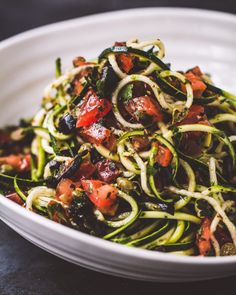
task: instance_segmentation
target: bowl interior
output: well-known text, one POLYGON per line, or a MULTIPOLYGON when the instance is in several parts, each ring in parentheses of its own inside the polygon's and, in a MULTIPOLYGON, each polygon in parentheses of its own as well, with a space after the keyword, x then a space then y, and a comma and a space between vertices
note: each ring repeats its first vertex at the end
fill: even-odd
MULTIPOLYGON (((198 65, 205 71, 211 74, 216 84, 228 90, 236 92, 236 61, 235 57, 236 49, 236 40, 234 36, 236 28, 236 17, 226 14, 198 10, 184 9, 144 9, 130 10, 87 17, 48 26, 25 33, 0 43, 0 83, 1 87, 0 96, 0 126, 16 123, 20 118, 30 116, 38 109, 44 88, 54 78, 54 62, 57 57, 62 57, 63 69, 72 66, 71 62, 74 57, 79 55, 90 59, 98 56, 103 49, 111 45, 116 41, 121 41, 136 37, 142 40, 161 38, 166 47, 166 61, 171 62, 173 69, 184 70, 198 65)), ((55 249, 62 247, 54 235, 50 235, 49 231, 53 232, 53 227, 58 235, 68 233, 68 246, 74 237, 76 248, 78 240, 91 245, 83 250, 88 253, 95 249, 106 247, 106 251, 117 255, 116 264, 120 257, 120 269, 115 272, 121 275, 123 265, 128 264, 128 260, 122 259, 120 255, 145 259, 149 258, 146 269, 150 268, 155 278, 155 270, 158 266, 157 261, 161 256, 163 261, 173 261, 162 254, 145 251, 132 250, 127 248, 100 240, 92 245, 94 238, 79 234, 70 234, 71 230, 62 230, 62 226, 53 224, 29 212, 23 214, 23 209, 3 201, 0 196, 0 212, 4 212, 4 206, 9 215, 5 217, 8 223, 17 230, 17 223, 24 233, 24 222, 27 229, 27 221, 31 220, 35 231, 39 231, 43 242, 43 236, 45 241, 42 247, 47 248, 47 238, 55 249), (43 227, 47 229, 44 236, 43 227)), ((187 257, 188 265, 206 265, 208 260, 202 261, 187 257)), ((200 274, 200 267, 195 269, 201 277, 207 276, 204 272, 200 274)), ((230 258, 222 258, 222 262, 226 263, 230 262, 230 258)), ((185 262, 182 258, 173 258, 177 262, 185 262)), ((30 227, 27 233, 25 229, 25 234, 30 240, 30 227)), ((69 250, 66 244, 63 256, 69 250)), ((114 256, 110 255, 110 261, 115 260, 114 256)), ((102 264, 102 253, 98 265, 102 264)), ((231 260, 231 264, 236 261, 234 256, 231 260)), ((135 278, 135 269, 131 271, 135 278)), ((142 277, 148 280, 148 275, 142 277)), ((219 263, 218 259, 213 261, 219 263)), ((212 259, 210 265, 214 264, 212 259)), ((217 274, 221 272, 218 268, 217 274)))

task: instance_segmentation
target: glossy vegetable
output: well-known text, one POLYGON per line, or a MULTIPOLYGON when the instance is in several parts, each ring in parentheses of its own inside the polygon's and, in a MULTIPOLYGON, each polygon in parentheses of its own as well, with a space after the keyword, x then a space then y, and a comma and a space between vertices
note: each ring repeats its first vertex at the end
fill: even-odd
POLYGON ((104 182, 97 180, 81 180, 81 183, 83 188, 87 194, 90 199, 99 210, 104 214, 113 216, 115 213, 118 207, 117 200, 117 195, 118 191, 116 188, 111 185, 107 184, 104 182))
POLYGON ((205 218, 202 223, 199 231, 197 235, 197 239, 196 241, 197 245, 200 255, 205 256, 210 252, 211 248, 211 233, 210 228, 211 222, 209 218, 205 218))
POLYGON ((77 128, 85 126, 88 126, 102 118, 108 113, 110 112, 111 108, 111 103, 107 100, 104 98, 99 98, 93 91, 89 91, 86 96, 79 112, 76 125, 77 128))
POLYGON ((98 58, 90 62, 78 55, 73 61, 73 68, 63 72, 60 58, 56 59, 55 78, 45 89, 40 109, 33 118, 21 121, 19 126, 10 126, 0 131, 0 193, 22 206, 45 217, 79 231, 131 247, 137 247, 149 250, 173 253, 177 255, 190 255, 213 256, 235 255, 236 239, 235 215, 236 209, 235 197, 236 141, 235 131, 236 115, 236 96, 213 85, 209 75, 202 72, 199 66, 186 71, 173 71, 171 65, 164 62, 165 46, 160 39, 142 41, 132 39, 125 42, 115 42, 114 46, 105 49, 98 58))

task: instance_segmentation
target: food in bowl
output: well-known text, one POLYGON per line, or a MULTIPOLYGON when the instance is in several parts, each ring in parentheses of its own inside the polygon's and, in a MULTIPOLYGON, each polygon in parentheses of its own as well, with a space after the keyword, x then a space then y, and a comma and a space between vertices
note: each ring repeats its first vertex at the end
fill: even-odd
POLYGON ((147 41, 130 40, 126 42, 117 42, 111 47, 104 50, 95 61, 87 61, 82 57, 75 57, 72 69, 62 74, 60 58, 56 60, 56 79, 45 88, 40 110, 32 119, 21 119, 19 126, 12 126, 2 129, 0 133, 0 188, 3 195, 29 210, 77 230, 128 246, 183 255, 222 256, 236 254, 236 207, 235 150, 236 96, 215 86, 208 74, 204 74, 197 65, 186 72, 171 70, 171 65, 164 62, 165 50, 163 43, 159 39, 147 41))

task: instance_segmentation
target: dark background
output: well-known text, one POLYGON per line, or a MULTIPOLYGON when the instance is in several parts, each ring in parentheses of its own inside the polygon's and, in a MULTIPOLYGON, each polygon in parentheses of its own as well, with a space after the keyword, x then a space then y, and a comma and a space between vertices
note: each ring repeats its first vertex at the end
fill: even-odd
POLYGON ((227 12, 236 13, 236 0, 0 0, 0 40, 15 34, 34 27, 58 21, 95 13, 121 9, 141 7, 167 6, 184 7, 190 7, 219 10, 227 12))
MULTIPOLYGON (((235 294, 235 288, 236 276, 229 278, 203 282, 179 284, 167 284, 140 282, 111 277, 90 271, 68 263, 45 252, 34 246, 15 233, 0 221, 0 295, 78 295, 107 294, 118 295, 175 294, 213 294, 222 294, 231 288, 230 294, 235 294)), ((38 26, 58 21, 95 13, 121 9, 138 7, 159 6, 192 7, 219 10, 236 14, 236 0, 230 0, 137 0, 37 0, 0 0, 0 41, 15 34, 38 26)))

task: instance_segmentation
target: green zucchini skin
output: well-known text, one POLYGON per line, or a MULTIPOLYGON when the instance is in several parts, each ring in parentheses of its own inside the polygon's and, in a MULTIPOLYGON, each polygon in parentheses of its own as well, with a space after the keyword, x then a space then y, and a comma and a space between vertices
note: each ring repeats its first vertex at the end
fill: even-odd
POLYGON ((208 89, 214 92, 215 92, 215 93, 230 99, 236 100, 236 96, 235 95, 224 90, 218 87, 216 87, 216 86, 205 82, 205 85, 206 83, 208 89))
MULTIPOLYGON (((194 165, 201 168, 201 169, 207 173, 208 173, 208 169, 209 169, 208 165, 204 163, 199 160, 192 157, 186 155, 178 150, 177 150, 180 157, 181 158, 186 161, 193 164, 194 165)), ((216 172, 218 179, 222 185, 226 185, 228 183, 227 181, 222 175, 219 171, 216 171, 216 172)))
POLYGON ((171 221, 167 221, 163 226, 154 232, 142 238, 132 241, 125 245, 130 246, 134 246, 139 247, 149 243, 160 237, 166 233, 171 229, 175 222, 171 221))
POLYGON ((80 94, 72 99, 70 102, 70 105, 75 105, 79 104, 84 97, 88 90, 90 85, 88 84, 90 83, 86 83, 83 88, 80 94))
MULTIPOLYGON (((174 97, 179 100, 184 101, 186 100, 186 94, 180 90, 176 88, 172 85, 166 81, 166 80, 159 76, 158 72, 157 71, 156 80, 156 81, 158 85, 161 89, 164 92, 174 97)), ((217 97, 217 95, 212 95, 214 96, 198 98, 194 98, 194 103, 203 104, 203 105, 208 104, 214 102, 217 97)))
POLYGON ((38 186, 45 185, 45 181, 44 180, 34 181, 29 179, 25 179, 16 177, 16 178, 11 176, 0 173, 0 182, 6 183, 13 187, 14 187, 14 180, 15 178, 18 184, 19 185, 23 187, 33 187, 38 186))
POLYGON ((195 245, 194 241, 189 241, 191 242, 181 243, 167 244, 163 246, 162 246, 165 252, 169 252, 180 251, 187 250, 195 246, 195 245))
POLYGON ((99 55, 98 61, 100 62, 104 59, 110 54, 120 54, 124 53, 128 54, 129 53, 137 56, 142 57, 156 64, 160 69, 164 70, 168 70, 170 69, 168 65, 163 62, 163 61, 153 54, 152 53, 141 50, 135 48, 123 46, 114 46, 106 49, 99 55))

